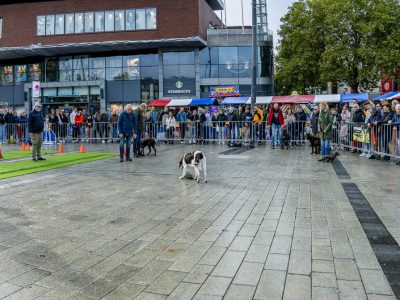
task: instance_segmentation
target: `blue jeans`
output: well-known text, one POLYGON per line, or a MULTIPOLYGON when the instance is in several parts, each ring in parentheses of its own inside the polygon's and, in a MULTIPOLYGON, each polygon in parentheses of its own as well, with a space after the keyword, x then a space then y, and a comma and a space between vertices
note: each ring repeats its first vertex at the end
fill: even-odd
POLYGON ((330 144, 331 140, 329 139, 321 139, 321 155, 324 156, 329 156, 330 154, 330 144))
POLYGON ((272 128, 272 146, 275 146, 276 142, 276 140, 278 140, 278 144, 281 145, 282 145, 282 126, 280 125, 275 124, 271 124, 272 128), (278 135, 277 137, 276 139, 276 135, 278 135))
POLYGON ((6 138, 5 129, 5 125, 0 125, 0 142, 5 142, 6 138))
POLYGON ((142 131, 138 130, 136 134, 137 134, 137 136, 135 140, 134 141, 134 151, 135 155, 139 155, 140 145, 141 140, 142 136, 142 131))
POLYGON ((125 135, 121 138, 120 139, 120 158, 122 159, 124 155, 124 146, 126 143, 126 153, 125 151, 126 158, 130 158, 130 147, 132 140, 132 136, 130 135, 125 135))

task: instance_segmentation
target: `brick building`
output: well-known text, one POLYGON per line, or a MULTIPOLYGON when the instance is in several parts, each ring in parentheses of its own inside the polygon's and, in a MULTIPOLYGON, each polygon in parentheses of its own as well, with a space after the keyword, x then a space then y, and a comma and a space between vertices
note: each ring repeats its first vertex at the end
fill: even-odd
MULTIPOLYGON (((93 110, 108 108, 112 106, 161 98, 185 98, 208 97, 212 87, 222 85, 236 85, 242 96, 250 93, 251 62, 250 33, 248 29, 226 29, 217 12, 223 9, 223 0, 98 0, 8 1, 0 2, 0 101, 4 101, 13 106, 30 109, 32 100, 32 82, 40 82, 40 100, 48 107, 61 107, 68 108, 75 105, 93 110)), ((260 95, 269 95, 272 91, 272 42, 270 36, 260 42, 258 88, 260 95)))

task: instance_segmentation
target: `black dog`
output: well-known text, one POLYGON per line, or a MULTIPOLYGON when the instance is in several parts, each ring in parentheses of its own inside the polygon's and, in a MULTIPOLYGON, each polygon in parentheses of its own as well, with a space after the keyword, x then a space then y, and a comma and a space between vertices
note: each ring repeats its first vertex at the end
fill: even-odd
POLYGON ((150 155, 151 151, 151 149, 153 149, 155 153, 156 156, 157 152, 155 147, 156 143, 155 141, 156 140, 148 138, 150 139, 145 139, 141 140, 140 147, 140 152, 144 157, 144 148, 148 147, 149 151, 147 155, 150 155))
POLYGON ((290 140, 290 136, 287 130, 285 128, 282 133, 283 145, 286 146, 289 151, 291 141, 290 140))
POLYGON ((340 153, 336 151, 335 151, 328 156, 323 157, 323 158, 320 160, 325 162, 332 163, 336 158, 336 157, 340 155, 340 153))
POLYGON ((310 141, 310 144, 312 148, 312 150, 311 154, 320 154, 321 148, 321 141, 319 137, 317 136, 312 135, 311 133, 307 133, 306 135, 306 139, 310 141))

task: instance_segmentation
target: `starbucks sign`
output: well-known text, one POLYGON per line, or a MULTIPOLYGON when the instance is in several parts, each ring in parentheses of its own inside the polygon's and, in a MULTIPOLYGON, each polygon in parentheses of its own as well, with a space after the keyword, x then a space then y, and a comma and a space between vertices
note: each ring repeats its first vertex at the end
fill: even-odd
POLYGON ((177 96, 181 95, 190 96, 195 96, 196 87, 195 86, 195 79, 174 79, 170 78, 168 79, 164 79, 164 95, 167 96, 177 96))

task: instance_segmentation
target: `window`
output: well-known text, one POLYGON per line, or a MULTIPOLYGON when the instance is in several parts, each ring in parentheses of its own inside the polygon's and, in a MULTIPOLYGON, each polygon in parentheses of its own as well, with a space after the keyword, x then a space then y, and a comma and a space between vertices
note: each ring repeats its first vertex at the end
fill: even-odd
POLYGON ((22 83, 27 81, 27 66, 25 65, 16 65, 14 66, 15 82, 18 83, 22 83))
POLYGON ((0 38, 2 38, 2 17, 0 17, 0 38))
POLYGON ((73 34, 74 32, 74 25, 75 27, 74 20, 74 14, 67 14, 65 18, 65 33, 68 34, 73 34))
POLYGON ((136 29, 135 22, 135 14, 136 16, 135 10, 127 10, 126 13, 126 30, 134 30, 136 29))
POLYGON ((123 31, 125 28, 125 12, 121 10, 117 11, 115 11, 115 31, 123 31))
POLYGON ((88 12, 90 13, 85 13, 85 32, 87 32, 89 33, 94 31, 94 13, 92 12, 88 12))
MULTIPOLYGON (((109 32, 130 30, 149 30, 157 28, 157 12, 156 8, 142 8, 140 9, 117 10, 101 11, 80 13, 72 13, 52 15, 47 15, 37 16, 37 35, 42 36, 46 35, 75 34, 98 32, 109 32)), ((2 19, 0 16, 0 37, 1 39, 2 19)))
POLYGON ((46 18, 46 35, 54 35, 54 30, 55 16, 53 15, 47 15, 46 18))
POLYGON ((139 56, 126 56, 128 57, 124 57, 124 72, 125 78, 129 79, 130 80, 134 79, 138 79, 140 75, 140 61, 139 56))
POLYGON ((29 81, 40 81, 41 79, 41 65, 39 64, 31 64, 33 65, 29 65, 29 81))
POLYGON ((37 34, 38 36, 42 36, 45 35, 46 18, 45 16, 38 16, 37 19, 37 34))
POLYGON ((60 72, 59 79, 61 81, 72 81, 72 59, 68 57, 64 57, 59 59, 59 74, 60 72))
POLYGON ((154 8, 150 8, 146 9, 146 29, 156 29, 157 25, 156 22, 156 9, 154 8))
POLYGON ((114 31, 114 11, 106 11, 105 14, 105 31, 114 31))
POLYGON ((84 19, 84 14, 82 13, 76 13, 75 16, 75 33, 83 33, 84 31, 84 22, 83 17, 84 19))
POLYGON ((96 12, 95 15, 95 31, 98 32, 104 32, 104 12, 96 12))
POLYGON ((2 84, 12 84, 13 82, 13 66, 4 66, 2 69, 2 84))
POLYGON ((55 28, 55 34, 64 34, 64 19, 64 15, 56 15, 55 28))
POLYGON ((145 14, 146 10, 144 9, 137 9, 136 12, 136 30, 141 30, 146 29, 146 21, 145 14))

